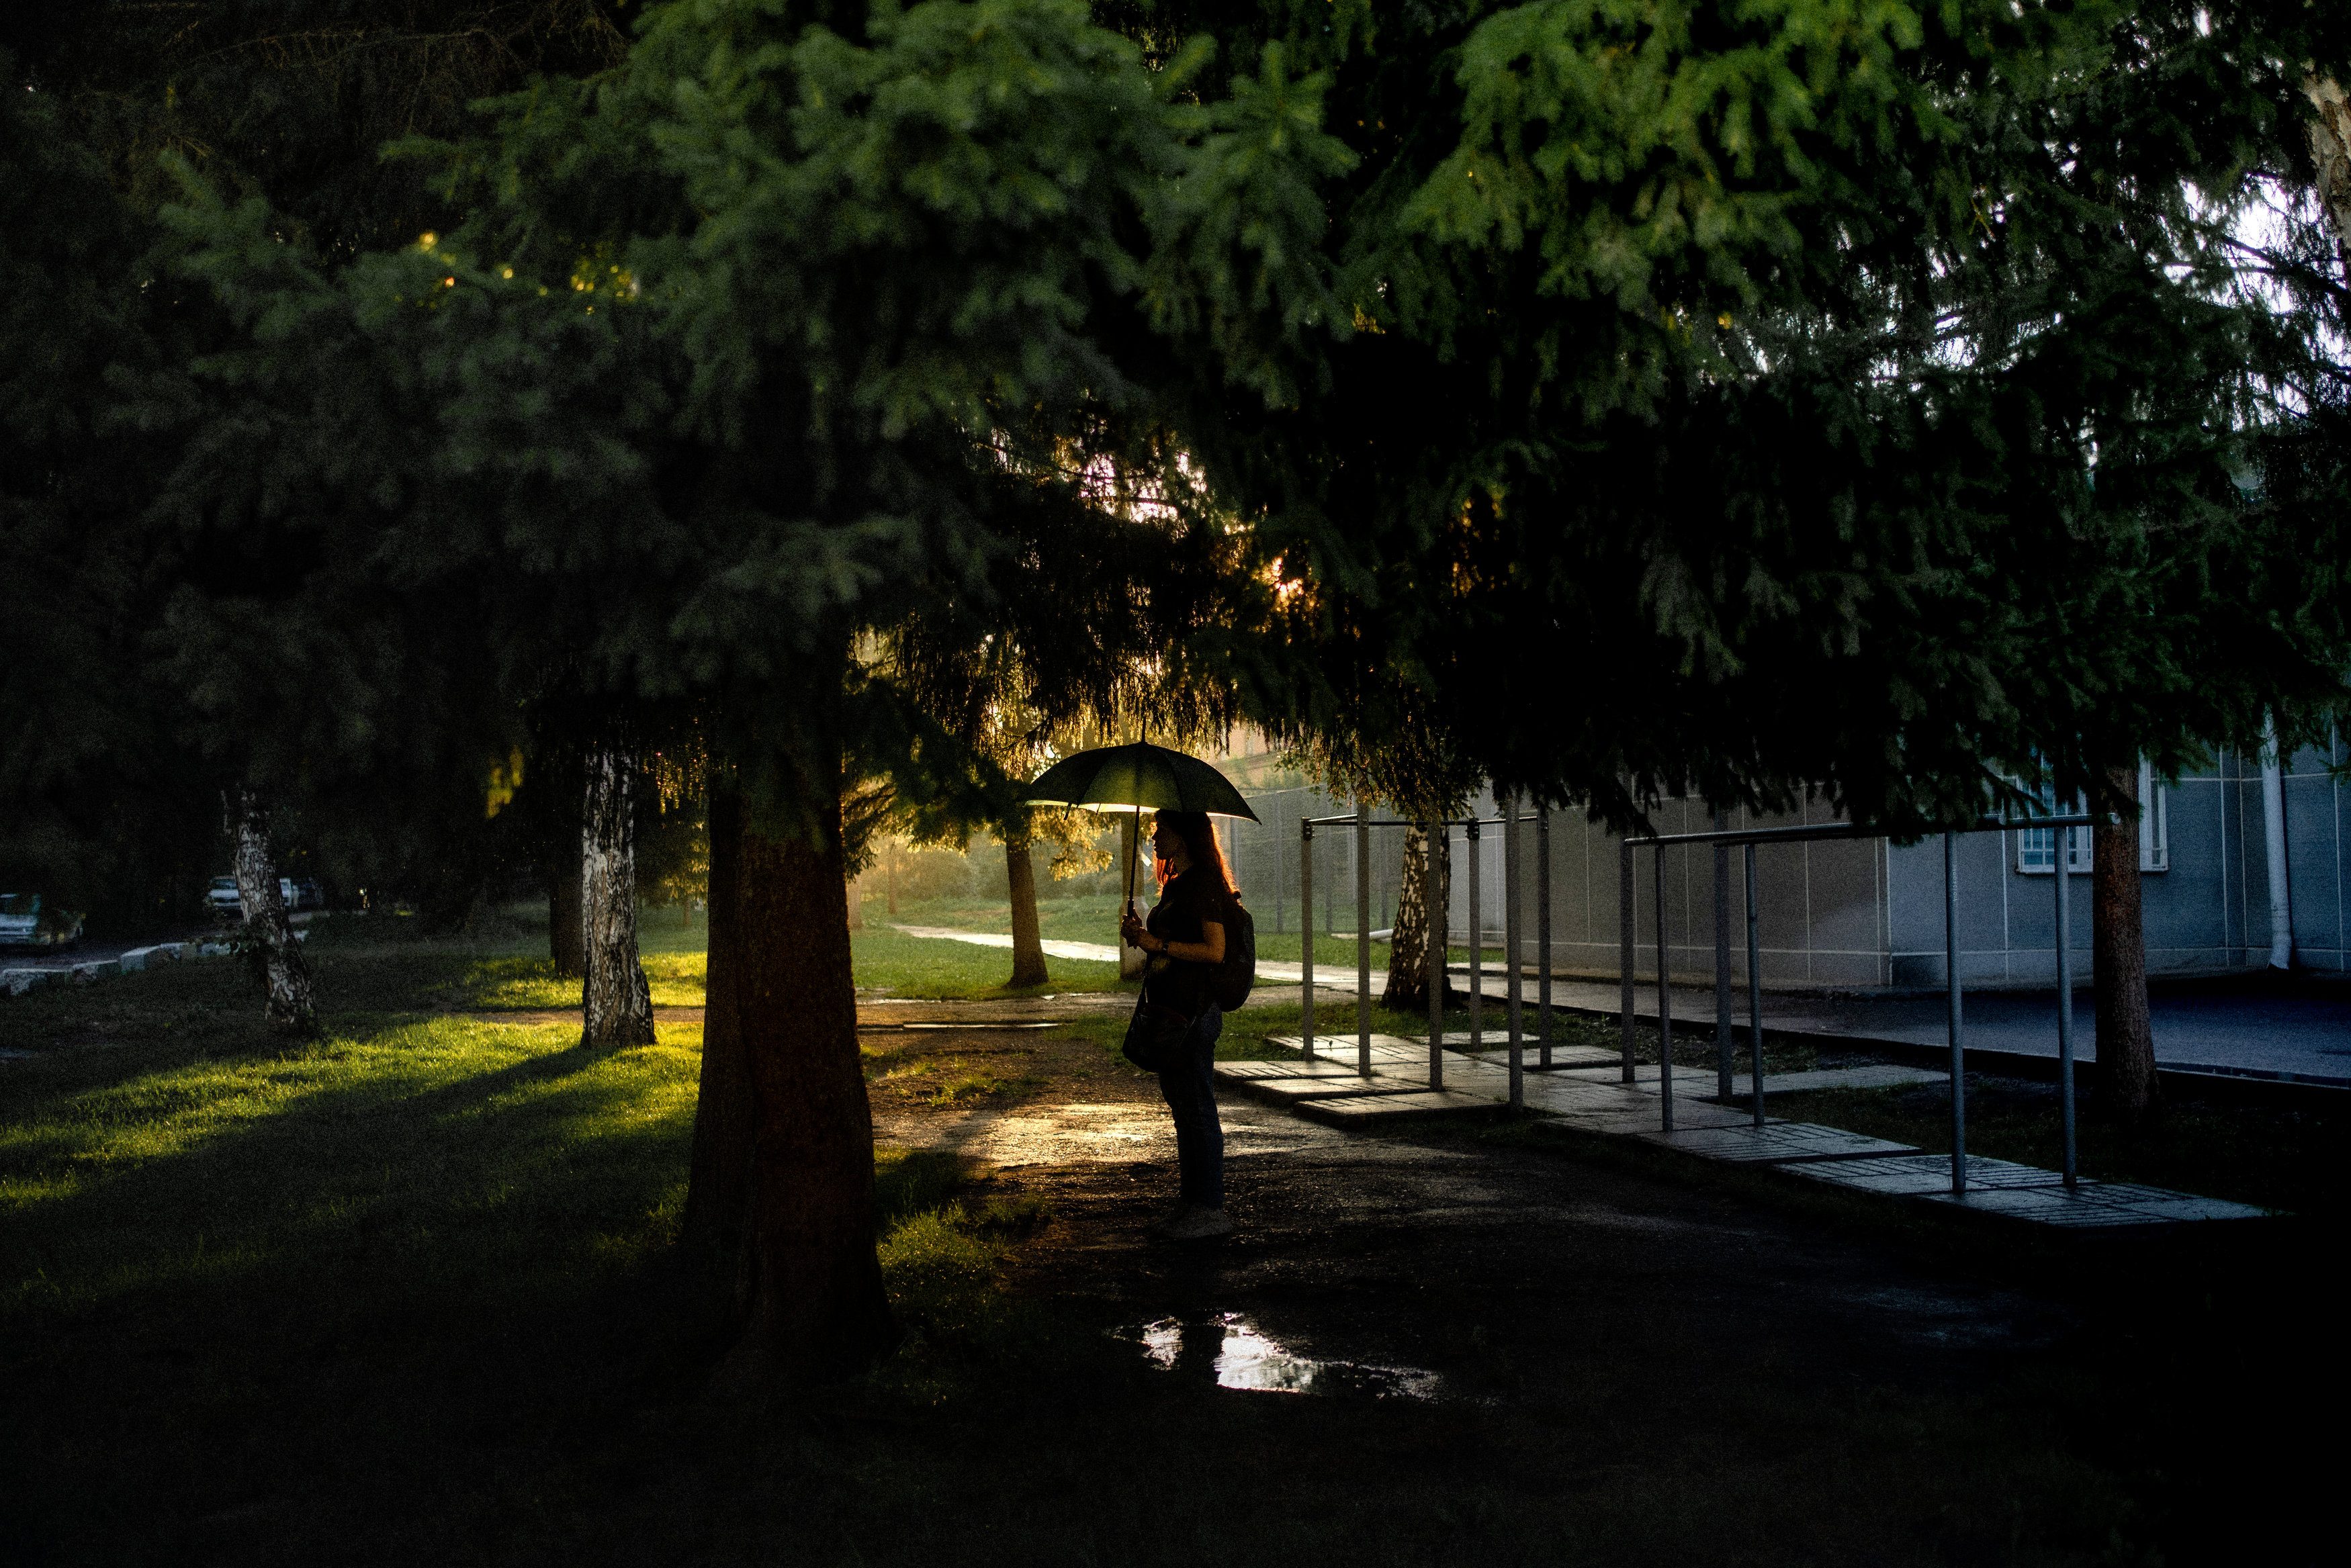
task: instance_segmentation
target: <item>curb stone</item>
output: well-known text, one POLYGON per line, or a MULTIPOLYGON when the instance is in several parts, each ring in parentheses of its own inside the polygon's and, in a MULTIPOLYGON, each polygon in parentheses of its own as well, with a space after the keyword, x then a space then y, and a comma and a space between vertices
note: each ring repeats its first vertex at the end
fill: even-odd
MULTIPOLYGON (((131 949, 115 959, 94 961, 65 967, 31 967, 0 970, 0 995, 16 997, 56 986, 85 986, 120 975, 138 973, 185 960, 228 957, 232 950, 228 943, 203 939, 131 949)), ((297 941, 307 940, 308 929, 294 932, 297 941)))

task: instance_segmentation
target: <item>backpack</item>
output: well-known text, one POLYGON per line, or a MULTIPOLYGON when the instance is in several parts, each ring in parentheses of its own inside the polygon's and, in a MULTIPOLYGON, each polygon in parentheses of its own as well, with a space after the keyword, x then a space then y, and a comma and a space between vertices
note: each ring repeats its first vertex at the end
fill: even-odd
POLYGON ((1226 957, 1211 969, 1208 978, 1209 993, 1221 1010, 1231 1011, 1247 1002, 1254 985, 1256 958, 1253 918, 1236 897, 1226 914, 1226 957))

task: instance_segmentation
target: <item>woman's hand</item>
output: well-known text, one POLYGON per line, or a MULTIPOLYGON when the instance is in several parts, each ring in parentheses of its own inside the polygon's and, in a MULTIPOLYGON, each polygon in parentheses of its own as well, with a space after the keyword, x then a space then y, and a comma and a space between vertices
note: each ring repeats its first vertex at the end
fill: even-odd
POLYGON ((1149 950, 1147 942, 1148 931, 1144 921, 1130 909, 1121 919, 1120 928, 1121 940, 1125 945, 1149 950))

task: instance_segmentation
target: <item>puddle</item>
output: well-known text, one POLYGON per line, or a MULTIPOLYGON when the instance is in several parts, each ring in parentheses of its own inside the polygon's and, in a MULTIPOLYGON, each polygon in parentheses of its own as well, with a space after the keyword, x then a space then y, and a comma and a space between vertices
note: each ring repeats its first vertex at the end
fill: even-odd
POLYGON ((1442 1376, 1432 1371, 1331 1360, 1315 1360, 1293 1355, 1239 1314, 1226 1314, 1194 1323, 1174 1318, 1112 1331, 1113 1336, 1138 1342, 1146 1359, 1163 1370, 1196 1373, 1211 1369, 1217 1386, 1242 1391, 1431 1399, 1442 1397, 1442 1376))

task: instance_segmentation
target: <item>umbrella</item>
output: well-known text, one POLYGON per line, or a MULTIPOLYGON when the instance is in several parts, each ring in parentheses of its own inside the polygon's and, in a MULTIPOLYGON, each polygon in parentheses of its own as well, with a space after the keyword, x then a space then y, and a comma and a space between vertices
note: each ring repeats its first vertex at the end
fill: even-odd
MULTIPOLYGON (((1083 751, 1055 763, 1029 786, 1022 798, 1029 805, 1140 813, 1145 809, 1187 811, 1259 820, 1229 780, 1207 763, 1165 748, 1142 742, 1083 751)), ((1134 842, 1128 838, 1125 892, 1129 908, 1133 899, 1134 842)))
POLYGON ((1207 763, 1165 748, 1140 742, 1081 752, 1056 763, 1031 784, 1022 797, 1027 804, 1104 810, 1177 810, 1259 820, 1230 781, 1207 763))

